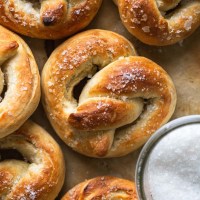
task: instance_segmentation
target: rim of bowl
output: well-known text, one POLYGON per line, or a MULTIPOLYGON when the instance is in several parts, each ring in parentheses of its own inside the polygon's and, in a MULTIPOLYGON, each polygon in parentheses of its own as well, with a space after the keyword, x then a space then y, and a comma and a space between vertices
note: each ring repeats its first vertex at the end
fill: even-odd
POLYGON ((139 198, 139 200, 146 200, 145 195, 143 189, 143 184, 142 182, 143 178, 143 174, 145 166, 145 164, 151 150, 160 139, 172 131, 172 130, 182 126, 184 126, 188 124, 191 124, 200 122, 200 115, 188 115, 190 116, 186 116, 178 118, 169 122, 156 131, 149 139, 143 147, 141 151, 137 161, 135 175, 135 179, 137 194, 139 198))

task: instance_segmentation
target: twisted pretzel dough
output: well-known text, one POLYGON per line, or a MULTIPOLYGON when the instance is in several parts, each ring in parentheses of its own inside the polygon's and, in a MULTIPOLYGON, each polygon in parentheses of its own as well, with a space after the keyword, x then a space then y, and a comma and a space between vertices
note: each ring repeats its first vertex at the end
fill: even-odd
POLYGON ((0 140, 0 149, 15 149, 19 151, 27 160, 27 162, 23 161, 15 160, 5 160, 0 162, 0 196, 2 200, 20 200, 24 199, 35 200, 54 200, 58 194, 63 184, 65 175, 64 166, 64 162, 62 153, 59 147, 52 137, 44 130, 33 122, 28 121, 18 130, 12 134, 0 140))
POLYGON ((45 0, 24 0, 6 0, 0 0, 0 23, 6 27, 21 34, 33 37, 45 39, 56 39, 65 37, 77 32, 87 26, 92 20, 100 7, 102 0, 45 0))
POLYGON ((149 0, 115 0, 115 2, 118 6, 121 18, 123 23, 130 33, 146 44, 160 46, 173 44, 184 39, 190 35, 199 27, 200 23, 200 1, 198 0, 149 0))
POLYGON ((86 200, 102 199, 113 200, 117 199, 124 200, 138 200, 136 192, 135 184, 132 182, 127 180, 114 177, 96 177, 98 178, 91 179, 81 183, 76 186, 69 191, 61 200, 81 200, 88 199, 86 200))
POLYGON ((75 36, 68 40, 55 50, 45 65, 42 74, 42 80, 44 108, 53 127, 60 137, 70 146, 75 150, 88 156, 99 157, 105 157, 122 156, 136 149, 145 143, 149 136, 153 133, 163 124, 169 120, 174 110, 176 102, 176 94, 174 86, 170 78, 163 69, 151 61, 145 58, 131 55, 136 55, 134 48, 126 39, 116 33, 100 30, 90 30, 75 36), (86 85, 82 91, 78 102, 74 99, 73 94, 74 87, 85 77, 91 77, 97 70, 97 65, 99 70, 86 85))
POLYGON ((21 126, 30 116, 34 111, 39 103, 40 97, 40 85, 38 68, 34 58, 29 48, 26 44, 21 38, 0 26, 0 138, 1 138, 13 132, 21 126), (2 92, 5 87, 4 84, 8 87, 3 99, 1 96, 2 92))

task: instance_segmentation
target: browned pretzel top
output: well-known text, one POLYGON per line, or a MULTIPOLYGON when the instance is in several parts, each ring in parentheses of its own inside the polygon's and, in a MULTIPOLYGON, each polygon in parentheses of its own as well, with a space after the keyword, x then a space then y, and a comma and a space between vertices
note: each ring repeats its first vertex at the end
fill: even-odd
POLYGON ((30 116, 34 111, 39 103, 40 97, 40 84, 38 68, 32 53, 29 48, 23 40, 18 36, 12 33, 0 25, 0 138, 5 136, 11 133, 20 127, 30 116))
POLYGON ((14 149, 20 153, 24 158, 24 160, 12 159, 7 159, 0 162, 0 196, 2 200, 20 200, 24 199, 31 200, 54 200, 57 196, 62 186, 64 181, 65 169, 63 156, 61 151, 58 145, 50 135, 44 130, 36 124, 28 121, 18 130, 12 134, 4 138, 0 139, 0 150, 5 150, 14 149))
POLYGON ((170 78, 164 70, 153 62, 145 58, 136 56, 133 46, 124 38, 116 33, 100 30, 90 30, 77 35, 68 40, 55 50, 45 65, 42 75, 42 80, 44 107, 51 122, 55 130, 66 143, 74 149, 79 152, 89 156, 100 157, 105 157, 120 156, 129 153, 143 144, 151 134, 155 132, 159 127, 169 119, 174 110, 176 102, 176 92, 173 84, 170 78), (92 77, 82 91, 78 101, 73 96, 76 85, 86 77, 92 77))
POLYGON ((119 199, 122 200, 135 200, 139 199, 137 197, 135 185, 133 182, 127 180, 114 177, 98 177, 83 182, 77 185, 69 191, 68 192, 62 199, 63 200, 86 200, 84 199, 91 200, 98 199, 104 200, 102 199, 113 200, 119 199))
POLYGON ((7 0, 9 1, 0 0, 0 24, 5 26, 12 30, 28 36, 33 37, 47 39, 56 39, 65 37, 70 35, 78 31, 83 28, 89 24, 96 14, 101 4, 102 0, 67 0, 39 0, 35 1, 7 0))
POLYGON ((143 42, 151 45, 155 45, 160 46, 173 44, 177 42, 182 40, 188 36, 198 28, 200 24, 200 0, 137 0, 118 0, 115 1, 118 5, 119 10, 121 18, 124 24, 131 34, 132 34, 136 37, 143 42))

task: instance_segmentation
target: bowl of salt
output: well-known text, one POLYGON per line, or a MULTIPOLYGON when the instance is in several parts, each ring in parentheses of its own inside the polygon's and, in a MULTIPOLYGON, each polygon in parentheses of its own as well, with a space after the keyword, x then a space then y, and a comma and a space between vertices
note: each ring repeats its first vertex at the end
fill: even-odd
POLYGON ((138 196, 140 200, 200 200, 200 115, 193 115, 191 116, 183 117, 170 122, 157 131, 148 141, 143 148, 141 152, 137 163, 135 176, 138 196))

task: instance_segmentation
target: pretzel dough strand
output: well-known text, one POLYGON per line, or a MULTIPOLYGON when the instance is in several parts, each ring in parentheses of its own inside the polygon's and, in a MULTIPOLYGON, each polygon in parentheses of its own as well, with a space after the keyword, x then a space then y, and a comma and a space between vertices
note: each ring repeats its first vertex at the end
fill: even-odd
POLYGON ((132 45, 124 38, 112 32, 99 30, 91 30, 77 35, 68 40, 54 51, 45 65, 42 74, 42 80, 44 104, 47 114, 55 130, 67 144, 77 151, 86 155, 97 157, 105 157, 122 156, 144 144, 148 137, 170 118, 174 110, 176 102, 176 94, 174 86, 170 78, 163 69, 151 61, 141 57, 131 56, 136 54, 132 45), (74 86, 87 76, 91 77, 96 69, 96 65, 101 70, 95 74, 85 86, 81 93, 78 103, 73 96, 74 86), (147 99, 149 105, 143 105, 147 99))
MULTIPOLYGON (((16 51, 19 45, 18 46, 17 42, 13 41, 9 41, 9 42, 2 40, 0 40, 1 45, 0 52, 0 64, 1 66, 4 62, 15 54, 16 54, 16 51)), ((0 96, 2 92, 4 87, 4 75, 0 67, 0 96)), ((1 102, 2 100, 2 96, 0 100, 1 102)))
POLYGON ((118 0, 117 2, 120 13, 121 18, 124 24, 129 31, 131 33, 143 42, 152 45, 157 45, 159 46, 172 44, 184 39, 188 36, 198 28, 200 24, 200 4, 199 0, 184 1, 183 3, 178 3, 181 1, 172 1, 138 0, 118 0), (165 12, 173 8, 173 12, 165 16, 165 12), (182 4, 179 6, 175 9, 178 4, 182 4))
POLYGON ((3 85, 6 84, 7 86, 7 90, 4 95, 4 97, 0 102, 0 138, 5 136, 9 134, 19 128, 32 113, 36 108, 40 98, 40 93, 39 74, 38 69, 32 54, 27 45, 17 36, 0 26, 0 37, 1 41, 0 52, 0 67, 4 73, 0 72, 0 92, 4 91, 3 90, 3 85))
MULTIPOLYGON (((131 100, 135 98, 142 98, 144 103, 143 105, 143 109, 136 121, 133 121, 128 125, 124 127, 117 129, 115 135, 115 139, 112 148, 110 149, 110 153, 116 151, 120 146, 127 147, 125 151, 128 149, 137 148, 146 140, 161 126, 170 118, 174 111, 175 106, 176 102, 176 92, 173 83, 167 73, 160 67, 158 65, 147 59, 142 57, 130 57, 123 60, 117 61, 114 63, 116 70, 113 70, 118 72, 115 80, 110 82, 112 86, 109 87, 112 92, 119 96, 124 95, 125 102, 131 100), (118 81, 118 74, 121 74, 122 81, 118 81), (122 83, 121 87, 117 86, 116 82, 122 83), (123 74, 127 75, 124 80, 123 74), (123 71, 126 70, 126 73, 123 71)), ((106 79, 105 72, 104 77, 106 79)), ((94 88, 97 89, 98 87, 94 88)))
POLYGON ((101 4, 102 0, 72 0, 68 1, 64 0, 43 0, 40 2, 30 2, 19 0, 12 0, 6 1, 0 0, 0 24, 1 24, 13 30, 25 35, 46 39, 56 39, 71 35, 89 24, 96 14, 101 4))
POLYGON ((11 135, 4 138, 0 140, 0 149, 15 149, 21 153, 29 162, 14 160, 7 160, 0 162, 0 195, 3 200, 10 200, 14 199, 18 200, 23 199, 44 200, 48 199, 54 200, 62 186, 64 179, 64 163, 61 151, 58 146, 55 142, 45 131, 35 124, 31 122, 26 122, 20 129, 11 135))
POLYGON ((135 185, 133 182, 126 180, 118 178, 112 177, 98 177, 93 179, 92 179, 84 181, 84 182, 77 185, 69 191, 68 192, 62 199, 63 200, 72 200, 70 199, 77 200, 81 200, 88 199, 86 200, 101 199, 111 199, 132 200, 138 200, 136 192, 135 185))

